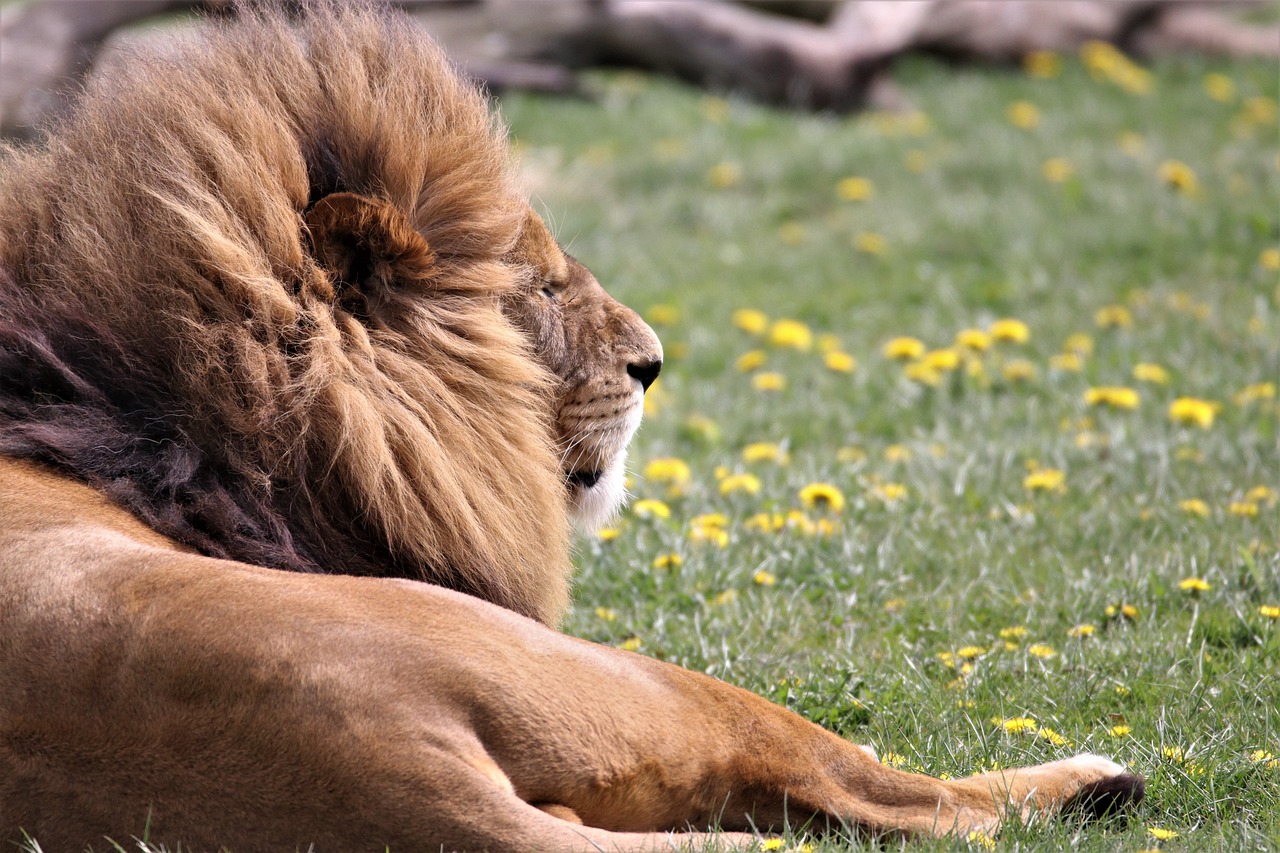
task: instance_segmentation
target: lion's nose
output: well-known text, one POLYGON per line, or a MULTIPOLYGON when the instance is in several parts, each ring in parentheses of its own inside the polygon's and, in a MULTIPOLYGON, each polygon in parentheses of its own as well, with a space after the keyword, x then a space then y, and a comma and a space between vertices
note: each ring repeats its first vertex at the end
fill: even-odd
POLYGON ((627 373, 641 383, 643 390, 647 390, 659 375, 662 365, 661 359, 632 363, 627 364, 627 373))

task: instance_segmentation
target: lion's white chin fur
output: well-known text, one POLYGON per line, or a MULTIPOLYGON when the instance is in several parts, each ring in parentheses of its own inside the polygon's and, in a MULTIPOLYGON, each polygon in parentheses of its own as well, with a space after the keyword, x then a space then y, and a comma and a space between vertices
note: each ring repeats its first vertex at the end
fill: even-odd
POLYGON ((627 448, 640 425, 643 414, 643 391, 637 395, 636 404, 622 415, 614 425, 601 431, 598 436, 599 456, 607 461, 593 484, 570 483, 570 514, 575 527, 582 533, 593 532, 614 519, 626 498, 626 472, 627 448))

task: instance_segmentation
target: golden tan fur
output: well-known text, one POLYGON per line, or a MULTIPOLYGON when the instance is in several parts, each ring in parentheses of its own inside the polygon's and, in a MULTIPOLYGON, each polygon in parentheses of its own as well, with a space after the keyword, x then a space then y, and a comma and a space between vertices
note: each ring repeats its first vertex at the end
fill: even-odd
MULTIPOLYGON (((1116 804, 1141 795, 1141 781, 1097 756, 947 782, 888 769, 859 748, 750 693, 665 663, 567 637, 547 627, 564 605, 568 516, 597 517, 617 499, 622 457, 662 354, 651 332, 558 247, 512 186, 502 140, 480 100, 413 29, 360 8, 314 6, 300 26, 267 14, 212 37, 211 46, 101 85, 43 151, 11 154, 0 169, 0 633, 0 843, 30 835, 51 852, 148 833, 151 841, 190 850, 652 850, 705 836, 666 834, 718 824, 741 833, 808 821, 907 834, 994 831, 1010 816, 1116 804)), ((752 836, 727 833, 716 843, 743 847, 752 836)))

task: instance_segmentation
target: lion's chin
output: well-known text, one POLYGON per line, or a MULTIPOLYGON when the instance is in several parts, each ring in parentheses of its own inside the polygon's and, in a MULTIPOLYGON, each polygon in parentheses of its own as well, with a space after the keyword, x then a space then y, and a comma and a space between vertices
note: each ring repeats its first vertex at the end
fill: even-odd
POLYGON ((604 525, 615 517, 625 497, 625 474, 626 450, 616 454, 604 469, 585 477, 578 476, 569 480, 570 504, 571 517, 576 527, 583 532, 592 532, 604 525))

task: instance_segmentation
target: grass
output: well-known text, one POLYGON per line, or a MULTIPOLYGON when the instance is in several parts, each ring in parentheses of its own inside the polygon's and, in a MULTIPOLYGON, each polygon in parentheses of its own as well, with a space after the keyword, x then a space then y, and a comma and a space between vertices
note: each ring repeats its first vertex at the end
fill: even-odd
MULTIPOLYGON (((995 841, 995 848, 1280 850, 1280 762, 1255 759, 1280 752, 1280 618, 1280 461, 1280 143, 1273 64, 1167 60, 1141 73, 1105 55, 1066 58, 1057 77, 909 62, 898 73, 919 115, 797 116, 628 73, 596 77, 596 103, 512 96, 503 103, 537 197, 561 236, 615 296, 641 310, 663 338, 668 360, 632 455, 635 498, 662 501, 669 519, 626 511, 611 531, 582 540, 572 633, 683 664, 768 695, 913 769, 954 775, 1095 751, 1125 762, 1149 778, 1148 799, 1129 825, 1014 827, 995 841), (885 358, 881 348, 897 335, 959 353, 959 368, 936 373, 885 358), (989 330, 1002 317, 1021 321, 1029 337, 974 352, 953 346, 961 329, 989 330), (809 483, 830 483, 844 499, 842 511, 804 506, 798 492, 809 483), (812 337, 808 350, 769 342, 779 319, 796 319, 812 337), (1169 406, 1182 396, 1207 401, 1208 426, 1172 420, 1169 406), (1088 390, 1116 386, 1138 392, 1136 408, 1088 404, 1088 390), (736 327, 739 308, 763 312, 769 323, 756 334, 736 327), (725 476, 754 475, 760 491, 721 493, 725 476), (753 443, 775 444, 786 462, 743 459, 753 443), (857 360, 851 374, 824 366, 825 347, 857 360), (759 373, 777 373, 784 389, 758 390, 759 373), (1018 716, 1037 721, 1021 734, 1000 724, 1018 716)), ((815 850, 858 848, 859 843, 824 840, 815 850)), ((963 842, 913 845, 948 850, 963 842)))

